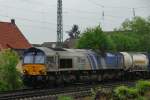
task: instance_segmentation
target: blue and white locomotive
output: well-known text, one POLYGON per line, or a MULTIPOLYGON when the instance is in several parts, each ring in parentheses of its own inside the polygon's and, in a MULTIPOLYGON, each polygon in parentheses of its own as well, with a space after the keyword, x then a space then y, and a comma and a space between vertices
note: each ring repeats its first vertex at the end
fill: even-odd
POLYGON ((27 85, 36 84, 39 82, 42 82, 50 85, 53 84, 58 84, 76 82, 90 82, 108 80, 112 80, 124 78, 124 79, 129 75, 133 75, 133 77, 143 77, 141 76, 149 77, 149 73, 150 63, 149 57, 147 53, 131 53, 125 52, 111 53, 107 53, 104 57, 97 53, 91 50, 79 49, 69 49, 61 48, 63 49, 58 49, 43 47, 34 47, 30 48, 24 52, 23 61, 23 67, 24 80, 27 85))

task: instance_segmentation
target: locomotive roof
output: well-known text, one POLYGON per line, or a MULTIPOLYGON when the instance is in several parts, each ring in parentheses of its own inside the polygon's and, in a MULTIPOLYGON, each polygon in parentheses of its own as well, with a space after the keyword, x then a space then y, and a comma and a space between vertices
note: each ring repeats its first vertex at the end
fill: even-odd
POLYGON ((48 56, 52 56, 56 54, 57 53, 53 50, 46 47, 36 47, 36 48, 41 50, 48 56))
POLYGON ((89 50, 83 49, 64 49, 70 52, 79 52, 77 53, 81 52, 79 53, 85 53, 89 52, 89 50))
POLYGON ((81 57, 86 55, 88 53, 94 53, 90 50, 82 49, 64 49, 66 48, 59 49, 55 49, 44 47, 33 47, 28 50, 32 49, 35 49, 43 51, 47 56, 53 56, 57 54, 61 56, 72 57, 77 56, 81 57))
POLYGON ((85 55, 88 51, 89 50, 79 49, 66 49, 64 48, 65 51, 58 51, 59 55, 62 56, 69 56, 67 57, 72 56, 77 56, 82 57, 80 56, 85 56, 85 55))

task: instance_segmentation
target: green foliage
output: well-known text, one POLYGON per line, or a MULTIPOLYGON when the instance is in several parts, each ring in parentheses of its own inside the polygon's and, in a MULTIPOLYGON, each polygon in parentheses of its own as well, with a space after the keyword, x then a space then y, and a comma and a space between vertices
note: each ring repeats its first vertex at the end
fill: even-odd
POLYGON ((112 40, 111 42, 111 40, 107 35, 103 33, 100 27, 101 26, 98 26, 94 28, 90 28, 88 29, 83 33, 78 41, 77 46, 77 48, 83 48, 97 50, 101 50, 99 51, 103 52, 111 48, 112 49, 114 49, 114 45, 112 40))
POLYGON ((142 81, 137 81, 134 87, 123 86, 119 86, 112 90, 111 89, 109 90, 108 88, 104 89, 100 87, 99 86, 91 89, 92 97, 92 99, 97 98, 101 98, 100 100, 102 99, 103 100, 102 98, 104 98, 104 100, 150 100, 150 81, 146 81, 140 80, 142 81))
POLYGON ((58 100, 73 100, 73 98, 69 96, 60 96, 59 95, 58 100))
POLYGON ((98 26, 94 28, 90 28, 85 31, 81 36, 82 37, 78 40, 77 47, 78 48, 83 48, 97 50, 101 51, 102 53, 106 51, 106 50, 109 51, 137 51, 141 52, 146 51, 150 52, 150 17, 149 17, 146 19, 139 17, 135 17, 135 18, 131 20, 127 19, 123 22, 120 29, 110 33, 105 33, 101 30, 100 26, 98 26))
POLYGON ((8 84, 3 81, 0 81, 0 91, 5 91, 9 90, 9 88, 8 84))
MULTIPOLYGON (((150 52, 150 45, 149 47, 150 43, 150 17, 149 17, 146 19, 139 17, 135 17, 134 19, 130 20, 125 20, 122 25, 120 29, 122 31, 131 31, 127 33, 131 33, 126 35, 130 36, 131 38, 135 38, 131 40, 135 41, 136 39, 136 43, 133 45, 132 46, 136 48, 132 50, 137 51, 146 51, 150 52)), ((127 51, 130 51, 130 47, 129 50, 127 51)))
POLYGON ((136 87, 131 88, 131 87, 124 86, 120 86, 115 89, 114 92, 114 96, 115 100, 150 100, 150 82, 148 81, 138 81, 135 86, 136 87))
POLYGON ((150 26, 149 19, 146 20, 146 19, 139 17, 134 17, 134 19, 130 20, 128 20, 128 19, 123 22, 120 30, 129 31, 129 30, 135 33, 140 34, 146 34, 150 33, 150 26))
POLYGON ((150 91, 150 82, 148 81, 138 81, 136 85, 136 87, 140 95, 144 95, 145 93, 150 91))
POLYGON ((90 100, 112 100, 109 98, 112 98, 112 90, 110 89, 98 86, 95 87, 91 89, 92 97, 91 96, 92 99, 90 100))
POLYGON ((139 36, 140 42, 141 46, 140 44, 141 50, 142 51, 146 51, 150 52, 150 34, 144 34, 146 35, 139 36))
POLYGON ((120 29, 115 29, 115 31, 114 32, 106 33, 105 31, 105 33, 101 30, 100 26, 98 26, 94 28, 90 28, 83 32, 77 43, 77 46, 75 47, 80 48, 91 49, 101 51, 102 53, 108 51, 127 51, 131 52, 134 51, 141 52, 145 51, 150 52, 150 17, 149 17, 146 19, 140 17, 136 17, 131 20, 127 19, 123 22, 120 29))
POLYGON ((97 87, 95 88, 91 88, 92 98, 94 99, 99 91, 102 91, 101 87, 97 87))
POLYGON ((114 91, 115 95, 119 100, 123 100, 132 99, 133 100, 137 98, 138 97, 138 93, 136 89, 132 88, 129 88, 125 86, 119 86, 121 87, 117 87, 114 91))
POLYGON ((5 50, 4 50, 0 52, 0 65, 1 63, 0 68, 0 78, 1 84, 0 84, 1 86, 0 87, 4 87, 4 89, 2 88, 1 90, 8 89, 6 90, 11 90, 16 89, 20 87, 21 87, 22 83, 20 77, 19 78, 20 74, 17 70, 16 67, 17 63, 18 65, 19 57, 16 52, 13 51, 9 49, 5 50))
POLYGON ((138 38, 130 36, 131 35, 123 34, 113 34, 112 33, 111 38, 114 42, 116 47, 117 52, 118 51, 137 51, 137 47, 138 49, 140 45, 140 42, 138 38))

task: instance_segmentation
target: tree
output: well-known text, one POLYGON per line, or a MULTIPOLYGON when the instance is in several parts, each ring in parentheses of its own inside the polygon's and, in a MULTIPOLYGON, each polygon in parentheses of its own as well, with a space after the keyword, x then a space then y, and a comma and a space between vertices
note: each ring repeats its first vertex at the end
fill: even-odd
POLYGON ((135 18, 131 20, 127 19, 122 23, 120 30, 125 31, 131 31, 138 34, 150 34, 150 18, 145 19, 140 17, 133 17, 135 18))
POLYGON ((141 51, 140 42, 138 38, 135 37, 137 36, 126 35, 128 34, 121 34, 123 33, 115 34, 115 33, 111 35, 111 38, 114 42, 116 46, 116 50, 119 51, 141 51))
POLYGON ((16 68, 17 63, 18 65, 19 57, 16 52, 13 51, 9 49, 5 50, 4 50, 0 52, 0 65, 1 63, 0 68, 0 82, 1 80, 0 84, 1 82, 0 86, 2 84, 3 87, 4 85, 6 89, 7 88, 9 90, 17 89, 17 88, 21 87, 21 83, 22 85, 21 80, 19 76, 20 76, 20 75, 16 68))
POLYGON ((115 44, 114 46, 113 41, 111 41, 110 37, 105 34, 100 27, 101 26, 98 26, 94 28, 89 28, 84 32, 82 34, 78 41, 77 46, 77 48, 84 48, 89 49, 98 50, 102 53, 103 53, 107 50, 111 50, 109 49, 114 50, 115 48, 115 44))
POLYGON ((75 48, 75 46, 76 42, 79 37, 80 34, 79 27, 78 25, 73 25, 72 29, 69 31, 67 31, 67 32, 69 36, 69 38, 67 38, 64 42, 63 47, 68 48, 75 48))
POLYGON ((86 31, 82 33, 80 38, 79 39, 77 44, 77 48, 84 48, 88 49, 99 50, 102 54, 107 51, 115 51, 117 50, 118 52, 123 51, 132 51, 136 52, 137 51, 141 52, 145 51, 146 52, 150 52, 150 17, 149 17, 146 19, 139 17, 134 17, 132 20, 126 19, 122 24, 120 29, 116 29, 116 31, 112 32, 107 34, 105 31, 105 33, 101 30, 100 26, 98 26, 94 28, 90 28, 86 30, 86 31))
MULTIPOLYGON (((122 24, 120 29, 118 30, 122 31, 126 31, 129 33, 127 34, 123 34, 125 35, 129 35, 127 36, 133 39, 129 39, 132 41, 130 41, 133 47, 130 48, 127 48, 128 51, 132 49, 131 48, 133 49, 131 50, 140 51, 146 51, 150 52, 150 46, 149 48, 150 42, 150 17, 149 17, 146 19, 145 19, 141 17, 134 17, 132 20, 126 19, 122 24)), ((117 43, 119 43, 118 41, 117 43)))
POLYGON ((73 26, 71 30, 67 32, 70 38, 71 39, 75 39, 79 38, 80 31, 79 30, 79 26, 77 25, 73 25, 73 26))

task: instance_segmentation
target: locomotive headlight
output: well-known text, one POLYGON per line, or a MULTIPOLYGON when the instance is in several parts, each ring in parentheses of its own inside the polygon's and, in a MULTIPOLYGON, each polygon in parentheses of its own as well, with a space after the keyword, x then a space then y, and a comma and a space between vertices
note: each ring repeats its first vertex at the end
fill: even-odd
POLYGON ((23 70, 23 73, 27 74, 27 71, 25 70, 23 70))
POLYGON ((23 70, 23 74, 24 73, 27 71, 23 70))

